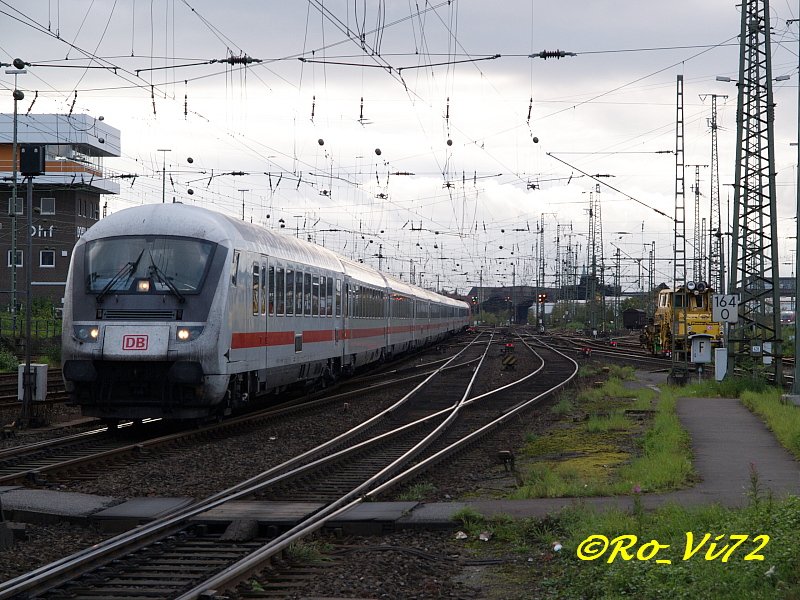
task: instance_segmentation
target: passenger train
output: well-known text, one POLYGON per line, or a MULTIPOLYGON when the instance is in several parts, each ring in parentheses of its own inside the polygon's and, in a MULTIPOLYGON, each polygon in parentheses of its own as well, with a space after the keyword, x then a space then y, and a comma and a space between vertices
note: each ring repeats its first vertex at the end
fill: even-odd
POLYGON ((442 339, 469 326, 469 304, 409 284, 313 244, 195 206, 174 203, 147 205, 126 209, 100 220, 81 237, 74 249, 66 286, 62 344, 63 377, 73 402, 81 406, 83 414, 111 421, 160 417, 177 420, 200 419, 224 415, 268 393, 282 391, 293 384, 333 380, 360 367, 442 339))

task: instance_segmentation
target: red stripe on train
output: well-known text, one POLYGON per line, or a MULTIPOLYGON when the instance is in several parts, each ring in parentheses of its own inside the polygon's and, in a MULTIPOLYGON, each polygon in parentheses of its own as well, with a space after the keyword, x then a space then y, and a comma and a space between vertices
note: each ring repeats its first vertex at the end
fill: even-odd
MULTIPOLYGON (((275 332, 232 333, 231 349, 294 345, 294 331, 275 332)), ((385 336, 386 328, 382 327, 342 330, 339 332, 341 340, 385 336)), ((328 342, 334 341, 334 330, 307 330, 303 332, 303 343, 328 342)), ((388 333, 392 334, 407 333, 413 333, 415 326, 397 326, 389 329, 388 333)), ((442 325, 427 324, 416 327, 420 331, 434 328, 442 325)))

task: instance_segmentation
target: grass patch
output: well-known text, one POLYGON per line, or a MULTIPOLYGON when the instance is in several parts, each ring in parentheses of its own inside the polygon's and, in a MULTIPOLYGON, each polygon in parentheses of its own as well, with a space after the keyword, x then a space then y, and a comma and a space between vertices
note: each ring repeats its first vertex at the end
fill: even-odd
POLYGON ((587 511, 579 511, 564 521, 566 535, 562 560, 563 571, 557 579, 547 582, 559 586, 565 597, 598 598, 622 597, 651 598, 798 598, 800 578, 796 567, 800 560, 800 549, 794 541, 800 521, 800 500, 792 498, 782 503, 762 502, 738 511, 712 506, 689 510, 673 505, 637 517, 623 514, 594 515, 587 511), (672 564, 656 564, 655 559, 648 561, 618 559, 608 565, 607 556, 592 562, 578 560, 577 546, 589 536, 599 533, 611 538, 624 534, 638 534, 639 541, 635 548, 652 539, 670 546, 659 552, 657 559, 670 559, 672 564), (729 541, 726 535, 735 534, 749 535, 749 539, 724 562, 720 558, 706 561, 706 552, 717 534, 726 536, 716 543, 719 550, 729 541), (687 544, 687 532, 692 532, 696 546, 707 532, 712 536, 699 553, 684 561, 687 544), (758 552, 765 559, 745 561, 744 557, 760 544, 753 542, 754 537, 762 534, 770 535, 770 542, 758 552))
POLYGON ((647 492, 664 491, 686 487, 694 478, 688 434, 680 426, 675 410, 677 394, 683 395, 684 389, 664 388, 656 401, 656 391, 648 388, 628 389, 619 377, 611 377, 603 386, 583 389, 572 403, 562 400, 550 410, 557 415, 573 414, 578 417, 560 427, 551 429, 547 434, 530 439, 520 454, 528 459, 518 462, 518 487, 510 496, 520 498, 629 494, 634 487, 647 492), (633 420, 624 413, 626 409, 654 411, 652 420, 633 420))
POLYGON ((628 430, 631 426, 631 421, 622 413, 618 412, 610 415, 600 416, 596 415, 589 418, 585 424, 586 431, 591 433, 604 432, 615 430, 628 430))
POLYGON ((437 489, 435 485, 429 482, 425 482, 412 485, 398 495, 398 500, 403 501, 421 501, 435 493, 437 489))
POLYGON ((308 562, 319 562, 331 560, 325 554, 331 551, 333 547, 329 544, 324 542, 312 540, 313 541, 301 541, 292 543, 286 548, 285 552, 288 559, 303 563, 308 562))
POLYGON ((644 491, 664 491, 682 487, 691 481, 694 475, 689 436, 681 426, 675 410, 679 390, 668 388, 662 391, 658 402, 656 415, 642 442, 642 454, 628 465, 622 468, 619 475, 629 486, 638 485, 644 491))
POLYGON ((559 402, 552 406, 550 410, 552 414, 559 415, 564 415, 570 413, 573 409, 573 402, 568 398, 564 397, 559 400, 559 402))
POLYGON ((800 408, 790 404, 782 404, 780 398, 781 392, 775 389, 769 389, 762 392, 744 391, 741 396, 742 403, 750 410, 761 417, 773 432, 780 443, 792 453, 796 458, 800 458, 800 408))
POLYGON ((635 370, 632 366, 609 365, 609 373, 610 377, 622 380, 624 381, 629 380, 633 380, 635 377, 635 370))
POLYGON ((469 516, 469 545, 477 551, 506 556, 513 552, 519 553, 518 567, 493 571, 489 576, 492 587, 502 588, 503 583, 520 582, 530 598, 579 598, 589 600, 615 598, 664 599, 771 599, 800 597, 800 545, 796 544, 796 533, 800 526, 800 499, 793 497, 778 503, 765 498, 738 511, 715 505, 688 509, 675 505, 667 505, 652 512, 633 515, 617 511, 597 513, 581 505, 565 510, 558 516, 540 520, 529 519, 512 522, 505 518, 489 519, 473 513, 469 516), (618 557, 609 565, 610 549, 594 561, 579 560, 578 549, 583 541, 593 535, 604 535, 610 540, 622 535, 634 535, 638 538, 632 549, 633 553, 652 540, 667 546, 648 561, 634 559, 626 561, 618 557), (748 539, 723 562, 721 555, 714 560, 706 560, 708 549, 718 535, 716 550, 730 543, 730 534, 748 535, 748 539), (691 532, 695 548, 707 533, 711 536, 697 553, 686 558, 687 532, 691 532), (743 560, 761 544, 754 537, 762 534, 769 536, 769 543, 756 552, 764 560, 743 560), (495 534, 489 544, 473 540, 480 530, 495 534), (535 555, 536 569, 525 564, 530 555, 535 555), (560 552, 553 551, 555 541, 564 545, 560 552), (662 559, 669 559, 672 564, 657 564, 662 559))

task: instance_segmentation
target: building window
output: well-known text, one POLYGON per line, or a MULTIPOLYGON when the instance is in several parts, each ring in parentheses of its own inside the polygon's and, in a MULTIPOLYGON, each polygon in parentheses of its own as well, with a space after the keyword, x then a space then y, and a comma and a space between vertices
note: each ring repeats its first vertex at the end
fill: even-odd
POLYGON ((41 197, 40 200, 40 214, 45 215, 55 215, 55 197, 41 197))
MULTIPOLYGON (((17 257, 16 266, 19 267, 23 267, 23 252, 20 250, 16 250, 16 259, 17 257)), ((13 266, 12 263, 12 250, 7 250, 7 266, 9 267, 13 266)))
MULTIPOLYGON (((14 212, 15 214, 20 215, 24 214, 24 198, 20 196, 17 196, 15 204, 16 204, 16 209, 14 212)), ((12 206, 13 198, 9 198, 8 203, 8 215, 12 214, 12 206)))
POLYGON ((55 250, 41 250, 40 253, 40 268, 55 268, 55 250))

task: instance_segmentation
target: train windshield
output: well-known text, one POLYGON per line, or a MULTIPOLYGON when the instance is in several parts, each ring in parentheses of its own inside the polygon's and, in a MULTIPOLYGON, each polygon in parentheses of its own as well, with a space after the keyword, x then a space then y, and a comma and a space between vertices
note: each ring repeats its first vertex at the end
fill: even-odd
POLYGON ((159 293, 199 293, 212 258, 216 244, 206 241, 186 238, 157 236, 125 236, 95 240, 87 243, 85 253, 85 271, 87 275, 87 290, 98 294, 137 292, 137 282, 148 281, 149 290, 159 293))

